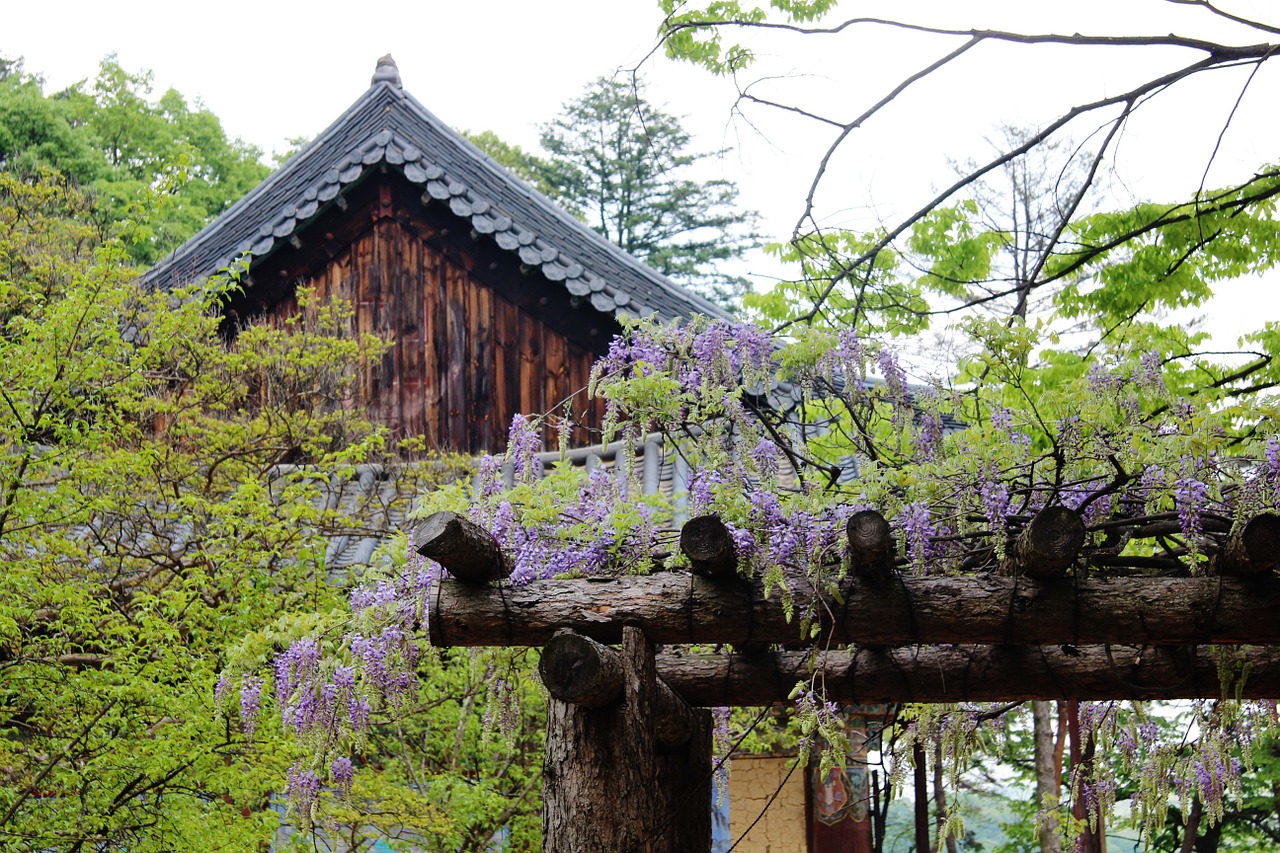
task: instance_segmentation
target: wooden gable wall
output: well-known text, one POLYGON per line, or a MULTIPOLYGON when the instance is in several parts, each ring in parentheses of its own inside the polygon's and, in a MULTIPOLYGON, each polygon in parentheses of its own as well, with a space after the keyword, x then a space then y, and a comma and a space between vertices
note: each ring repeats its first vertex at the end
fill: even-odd
MULTIPOLYGON (((575 427, 570 442, 579 446, 597 441, 591 429, 601 421, 601 405, 584 400, 591 366, 618 328, 616 321, 571 298, 560 285, 521 271, 518 257, 477 236, 438 203, 427 201, 395 172, 381 172, 346 194, 344 211, 336 209, 306 229, 299 239, 253 268, 251 284, 231 307, 230 318, 280 323, 297 312, 296 286, 309 284, 321 299, 333 297, 348 301, 354 309, 351 332, 360 336, 369 333, 394 341, 378 369, 363 377, 360 401, 397 438, 424 434, 429 448, 477 453, 503 450, 513 414, 548 412, 572 396, 575 427)), ((552 447, 558 436, 548 429, 543 440, 552 447)))

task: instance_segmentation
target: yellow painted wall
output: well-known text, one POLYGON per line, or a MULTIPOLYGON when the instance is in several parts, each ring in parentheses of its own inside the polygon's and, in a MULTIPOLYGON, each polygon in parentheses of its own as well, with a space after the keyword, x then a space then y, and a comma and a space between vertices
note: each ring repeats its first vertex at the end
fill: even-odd
MULTIPOLYGON (((736 849, 734 853, 807 853, 804 786, 805 770, 798 767, 765 814, 736 849)), ((744 757, 733 759, 729 780, 730 826, 733 840, 737 841, 766 806, 786 776, 794 758, 770 757, 744 757)))

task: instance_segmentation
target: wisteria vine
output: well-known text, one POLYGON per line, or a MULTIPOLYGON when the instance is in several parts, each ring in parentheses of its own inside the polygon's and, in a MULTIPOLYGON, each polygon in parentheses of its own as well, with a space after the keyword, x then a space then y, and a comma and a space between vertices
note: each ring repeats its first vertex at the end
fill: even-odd
MULTIPOLYGON (((978 574, 998 567, 1011 540, 1039 509, 1057 504, 1081 511, 1089 534, 1079 570, 1194 574, 1208 570, 1210 559, 1242 520, 1280 504, 1280 444, 1260 410, 1226 397, 1191 390, 1166 353, 1099 352, 1053 380, 993 362, 965 365, 955 386, 912 384, 890 347, 854 334, 803 330, 785 344, 752 325, 703 320, 682 325, 631 325, 594 369, 590 391, 606 401, 601 439, 621 448, 614 466, 585 470, 565 462, 544 470, 539 421, 516 417, 504 456, 481 459, 475 478, 423 499, 422 513, 444 508, 463 511, 492 534, 513 562, 512 584, 540 578, 680 570, 683 558, 672 546, 677 519, 715 512, 731 530, 743 574, 761 578, 794 618, 800 638, 816 638, 816 595, 844 576, 845 524, 852 513, 875 507, 894 524, 901 566, 917 574, 978 574), (689 471, 684 490, 643 495, 635 448, 656 433, 666 456, 689 471)), ((252 738, 268 682, 282 723, 304 747, 287 783, 296 809, 309 815, 324 778, 343 791, 351 788, 351 752, 358 750, 377 715, 397 712, 423 676, 430 653, 423 641, 427 597, 440 569, 405 555, 351 594, 351 619, 339 638, 299 638, 265 672, 242 677, 239 716, 252 738)), ((1237 793, 1254 741, 1275 727, 1275 704, 1220 701, 1198 705, 1199 750, 1161 739, 1142 708, 1121 714, 1116 705, 1090 705, 1083 716, 1093 739, 1116 757, 1094 763, 1071 783, 1101 812, 1113 805, 1120 771, 1141 779, 1133 813, 1150 830, 1171 799, 1198 797, 1218 816, 1223 798, 1237 793)), ((981 708, 949 706, 915 716, 907 736, 942 743, 956 768, 979 741, 981 708)), ((841 711, 811 682, 793 693, 802 746, 843 743, 841 711)), ((517 710, 506 682, 493 680, 485 728, 508 729, 517 710)), ((217 698, 226 708, 232 683, 225 677, 217 698)))

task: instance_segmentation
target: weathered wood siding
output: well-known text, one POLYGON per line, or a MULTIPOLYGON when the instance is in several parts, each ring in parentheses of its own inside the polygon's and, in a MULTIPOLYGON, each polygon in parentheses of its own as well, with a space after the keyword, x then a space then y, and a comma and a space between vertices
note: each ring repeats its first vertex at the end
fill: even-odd
MULTIPOLYGON (((364 191, 370 203, 359 208, 352 204, 340 222, 318 225, 325 252, 298 251, 267 265, 261 277, 293 283, 272 303, 259 302, 257 316, 276 324, 297 312, 296 283, 310 284, 320 299, 337 298, 350 302, 354 310, 351 331, 358 336, 371 333, 394 342, 377 367, 362 379, 360 401, 396 438, 425 435, 428 447, 475 453, 502 450, 514 413, 539 414, 555 409, 573 396, 574 445, 596 441, 589 427, 599 424, 602 406, 586 401, 585 387, 595 354, 566 334, 549 326, 544 315, 564 311, 562 289, 536 275, 522 276, 518 259, 464 233, 455 236, 440 211, 431 211, 417 199, 401 199, 390 183, 364 191)), ((586 320, 575 318, 589 344, 601 349, 614 332, 613 320, 597 315, 586 320)), ((543 439, 554 447, 557 433, 548 428, 543 439)))

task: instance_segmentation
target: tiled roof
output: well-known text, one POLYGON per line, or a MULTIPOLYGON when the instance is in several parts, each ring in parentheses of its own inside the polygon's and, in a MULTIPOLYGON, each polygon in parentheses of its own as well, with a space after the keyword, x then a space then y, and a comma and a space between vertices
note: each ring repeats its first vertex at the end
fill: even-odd
POLYGON ((441 121, 402 88, 393 61, 384 56, 368 90, 326 130, 270 177, 149 271, 145 280, 162 289, 203 279, 247 255, 255 261, 265 257, 331 205, 344 189, 385 163, 425 190, 424 196, 441 203, 523 263, 606 314, 654 315, 666 321, 701 314, 723 318, 724 310, 657 273, 554 205, 441 121))

